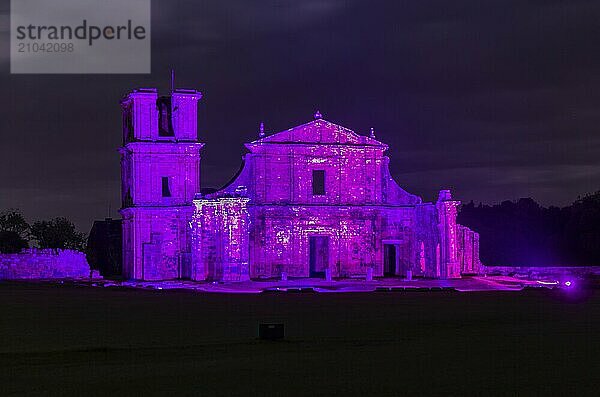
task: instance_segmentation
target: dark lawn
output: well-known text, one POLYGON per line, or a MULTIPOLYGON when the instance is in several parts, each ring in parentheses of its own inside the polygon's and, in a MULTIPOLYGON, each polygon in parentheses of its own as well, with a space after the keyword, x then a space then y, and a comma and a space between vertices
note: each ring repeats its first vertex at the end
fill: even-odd
POLYGON ((261 295, 200 294, 184 291, 144 291, 9 283, 0 285, 1 352, 0 357, 0 395, 250 395, 330 395, 353 396, 386 395, 600 395, 600 290, 581 303, 566 302, 558 291, 486 292, 415 292, 324 294, 292 293, 261 295), (278 321, 286 323, 286 340, 281 342, 257 341, 257 324, 261 321, 278 321))

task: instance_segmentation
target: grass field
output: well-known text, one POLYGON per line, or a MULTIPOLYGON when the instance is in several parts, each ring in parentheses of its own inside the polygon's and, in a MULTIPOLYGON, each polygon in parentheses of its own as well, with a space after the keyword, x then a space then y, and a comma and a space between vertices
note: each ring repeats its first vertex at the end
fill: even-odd
POLYGON ((254 396, 329 395, 352 396, 391 395, 600 395, 600 289, 576 304, 563 298, 560 291, 414 292, 317 294, 307 293, 255 294, 200 294, 187 291, 158 291, 5 283, 0 285, 1 352, 0 357, 0 395, 143 395, 254 396), (286 338, 278 343, 257 340, 257 326, 261 321, 285 322, 286 338))

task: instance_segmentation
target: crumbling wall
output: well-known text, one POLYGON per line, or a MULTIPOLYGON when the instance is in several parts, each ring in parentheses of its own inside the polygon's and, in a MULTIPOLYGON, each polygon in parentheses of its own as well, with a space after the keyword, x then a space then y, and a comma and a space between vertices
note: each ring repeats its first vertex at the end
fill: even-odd
POLYGON ((479 257, 479 234, 462 225, 457 224, 457 228, 458 258, 462 275, 471 274, 479 274, 480 272, 481 263, 479 257))
POLYGON ((438 218, 436 206, 430 202, 415 206, 415 232, 416 248, 418 253, 417 258, 417 271, 413 271, 414 274, 421 275, 425 277, 436 278, 441 277, 440 262, 440 242, 441 240, 438 228, 438 218))
POLYGON ((52 279, 71 278, 90 277, 90 268, 87 262, 85 254, 79 251, 67 250, 35 249, 28 249, 16 254, 0 254, 0 279, 52 279))
POLYGON ((248 240, 249 236, 248 226, 250 221, 248 216, 247 205, 249 199, 241 197, 225 197, 221 198, 194 200, 196 210, 191 222, 192 234, 192 266, 191 279, 196 280, 207 280, 240 281, 249 280, 248 240))

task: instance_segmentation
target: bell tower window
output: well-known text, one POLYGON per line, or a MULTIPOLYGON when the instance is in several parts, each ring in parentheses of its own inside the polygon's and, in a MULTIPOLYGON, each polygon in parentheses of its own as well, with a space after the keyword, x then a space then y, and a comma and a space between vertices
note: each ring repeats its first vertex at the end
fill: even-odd
POLYGON ((159 125, 159 137, 173 137, 174 133, 172 121, 171 97, 160 97, 157 104, 158 105, 159 125))

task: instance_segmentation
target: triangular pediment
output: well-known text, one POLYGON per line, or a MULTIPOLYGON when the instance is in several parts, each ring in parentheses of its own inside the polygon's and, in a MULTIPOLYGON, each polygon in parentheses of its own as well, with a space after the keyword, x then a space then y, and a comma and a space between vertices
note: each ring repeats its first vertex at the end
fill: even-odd
POLYGON ((347 128, 323 119, 317 119, 310 122, 262 138, 252 142, 251 145, 268 143, 279 144, 337 144, 346 145, 377 146, 387 148, 387 145, 373 138, 359 134, 347 128))

